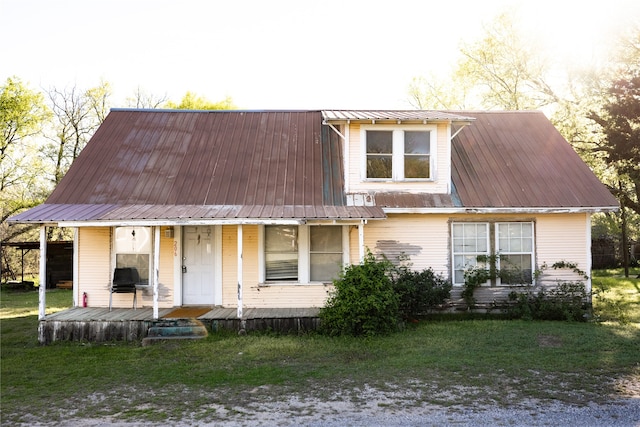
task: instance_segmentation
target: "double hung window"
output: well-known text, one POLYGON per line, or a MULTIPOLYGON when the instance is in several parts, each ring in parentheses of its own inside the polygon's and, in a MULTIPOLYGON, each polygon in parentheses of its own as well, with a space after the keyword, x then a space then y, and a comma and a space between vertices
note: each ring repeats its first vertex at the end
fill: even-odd
POLYGON ((264 230, 264 282, 296 282, 300 283, 317 282, 328 282, 338 277, 341 270, 344 256, 343 245, 343 226, 325 225, 297 226, 265 225, 264 230))
POLYGON ((135 268, 138 274, 140 284, 148 284, 150 268, 152 248, 152 235, 150 227, 115 227, 115 254, 116 268, 135 268))
POLYGON ((366 179, 373 180, 399 181, 410 180, 433 180, 432 164, 433 160, 432 145, 435 133, 435 126, 423 126, 418 128, 396 129, 388 129, 380 128, 363 130, 366 162, 365 169, 366 179))
POLYGON ((534 227, 532 222, 497 222, 473 223, 460 222, 451 224, 452 238, 453 280, 454 284, 459 285, 464 284, 464 274, 466 270, 476 267, 488 267, 486 263, 478 261, 479 256, 497 255, 496 267, 500 273, 496 283, 504 285, 519 284, 529 284, 533 283, 534 259, 534 227))

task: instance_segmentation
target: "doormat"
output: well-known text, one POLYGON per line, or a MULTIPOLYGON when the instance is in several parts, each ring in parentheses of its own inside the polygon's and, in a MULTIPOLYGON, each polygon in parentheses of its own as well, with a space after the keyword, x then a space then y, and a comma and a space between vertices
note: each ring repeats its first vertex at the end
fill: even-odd
POLYGON ((211 308, 205 307, 181 307, 172 311, 162 318, 196 318, 205 314, 211 310, 211 308))

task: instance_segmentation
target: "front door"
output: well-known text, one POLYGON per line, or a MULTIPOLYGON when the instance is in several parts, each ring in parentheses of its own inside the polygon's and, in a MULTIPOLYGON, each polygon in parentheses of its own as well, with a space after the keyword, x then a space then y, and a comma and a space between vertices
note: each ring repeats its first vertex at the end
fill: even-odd
POLYGON ((184 305, 214 305, 214 251, 213 226, 185 226, 183 229, 183 254, 182 267, 183 301, 184 305))

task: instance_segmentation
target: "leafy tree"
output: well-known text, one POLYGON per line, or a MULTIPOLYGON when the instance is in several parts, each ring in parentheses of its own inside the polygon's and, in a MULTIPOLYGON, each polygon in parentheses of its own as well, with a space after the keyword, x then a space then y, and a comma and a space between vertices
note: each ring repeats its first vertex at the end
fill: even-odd
POLYGON ((621 60, 617 64, 617 69, 608 89, 603 103, 599 111, 592 111, 589 117, 600 126, 602 132, 601 137, 593 142, 590 147, 591 152, 601 156, 607 166, 614 170, 618 180, 618 186, 611 185, 613 191, 625 206, 640 214, 640 26, 634 37, 626 40, 621 60))
POLYGON ((43 125, 49 118, 51 113, 45 104, 43 95, 30 89, 16 77, 10 77, 0 89, 0 125, 3 137, 0 143, 0 238, 4 241, 14 238, 28 231, 29 227, 19 226, 8 228, 5 221, 9 217, 27 208, 33 207, 43 200, 47 192, 40 179, 43 172, 43 166, 37 156, 39 148, 34 141, 36 136, 41 133, 43 125))
POLYGON ((425 109, 500 109, 509 110, 536 109, 558 101, 558 96, 547 82, 548 64, 533 43, 517 31, 513 13, 500 14, 490 25, 484 27, 485 36, 476 42, 463 44, 460 50, 462 56, 447 82, 434 78, 414 78, 409 88, 410 105, 425 109))
POLYGON ((215 103, 211 102, 205 98, 197 95, 189 91, 188 90, 182 99, 179 104, 172 101, 168 101, 165 106, 166 108, 177 109, 200 110, 230 110, 236 108, 231 98, 228 97, 221 101, 215 103))

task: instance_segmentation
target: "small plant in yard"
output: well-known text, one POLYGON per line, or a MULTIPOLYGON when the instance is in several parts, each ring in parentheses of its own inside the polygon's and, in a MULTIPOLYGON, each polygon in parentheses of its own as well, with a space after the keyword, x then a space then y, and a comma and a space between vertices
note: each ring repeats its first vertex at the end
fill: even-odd
POLYGON ((590 308, 586 302, 587 298, 587 294, 584 283, 580 282, 567 282, 559 284, 557 288, 548 290, 541 289, 536 293, 532 291, 520 292, 510 292, 509 299, 513 304, 505 310, 509 317, 530 320, 555 320, 578 321, 585 321, 589 318, 590 308))

